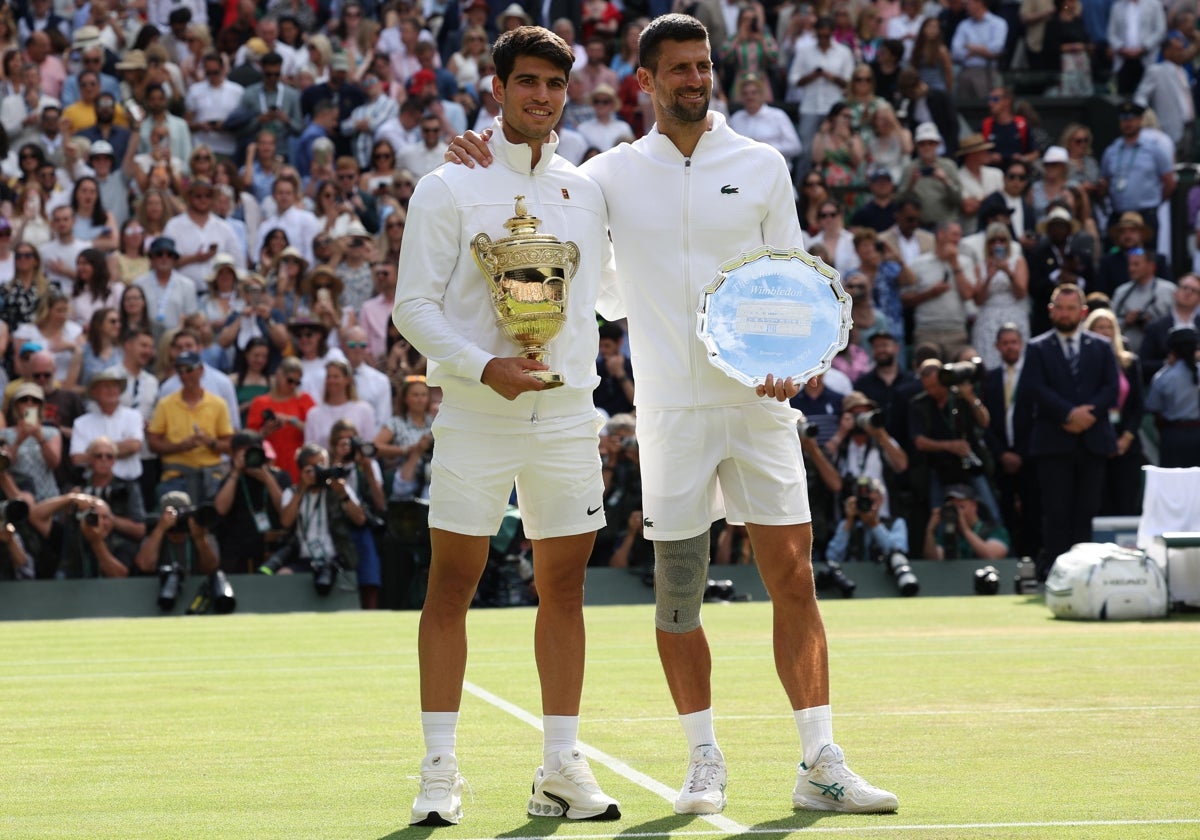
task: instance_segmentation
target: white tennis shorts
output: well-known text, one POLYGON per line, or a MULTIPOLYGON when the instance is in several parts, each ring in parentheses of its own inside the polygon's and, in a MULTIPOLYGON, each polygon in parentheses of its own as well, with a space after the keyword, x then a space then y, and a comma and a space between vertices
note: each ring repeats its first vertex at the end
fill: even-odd
POLYGON ((691 538, 708 530, 711 523, 723 517, 731 522, 770 525, 802 524, 811 521, 806 476, 796 422, 799 412, 787 405, 765 400, 759 403, 717 407, 639 411, 636 430, 641 464, 644 534, 650 540, 675 540, 691 538))
POLYGON ((434 426, 434 444, 430 490, 429 526, 464 535, 491 536, 498 531, 515 483, 525 536, 537 540, 593 532, 604 526, 603 485, 597 437, 603 422, 597 413, 565 428, 552 421, 543 430, 533 426, 527 434, 493 434, 483 429, 467 430, 434 426))

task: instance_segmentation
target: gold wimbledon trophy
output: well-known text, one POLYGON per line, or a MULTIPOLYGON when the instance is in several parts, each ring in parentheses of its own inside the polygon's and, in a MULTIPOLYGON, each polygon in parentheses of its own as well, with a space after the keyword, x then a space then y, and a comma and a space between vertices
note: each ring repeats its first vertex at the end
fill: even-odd
MULTIPOLYGON (((511 235, 492 242, 487 233, 479 233, 472 239, 471 248, 475 261, 491 286, 492 304, 497 313, 497 325, 508 338, 520 346, 521 355, 544 363, 548 343, 558 335, 566 320, 565 310, 569 283, 579 269, 579 247, 573 242, 561 242, 552 235, 536 233, 542 221, 528 213, 522 195, 515 198, 515 215, 503 224, 511 235)), ((564 384, 563 374, 552 370, 528 371, 551 388, 564 384)))

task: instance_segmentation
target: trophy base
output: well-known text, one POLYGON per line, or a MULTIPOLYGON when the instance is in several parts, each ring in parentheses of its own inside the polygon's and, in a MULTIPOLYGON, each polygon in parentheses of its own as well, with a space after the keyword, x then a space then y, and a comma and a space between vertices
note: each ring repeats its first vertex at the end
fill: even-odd
POLYGON ((545 390, 559 387, 565 384, 565 380, 562 374, 554 371, 546 370, 540 370, 538 371, 527 371, 527 374, 545 383, 545 390))

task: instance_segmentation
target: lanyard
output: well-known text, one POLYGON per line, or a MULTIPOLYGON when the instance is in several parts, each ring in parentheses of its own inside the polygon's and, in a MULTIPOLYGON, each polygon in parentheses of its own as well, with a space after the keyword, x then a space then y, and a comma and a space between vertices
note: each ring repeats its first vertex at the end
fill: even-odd
POLYGON ((155 277, 156 290, 157 294, 156 305, 156 319, 160 322, 166 321, 166 312, 168 304, 168 299, 175 281, 173 273, 169 278, 166 288, 162 288, 155 277))
MULTIPOLYGON (((324 498, 324 490, 314 493, 306 493, 307 496, 311 496, 313 500, 311 505, 306 507, 304 502, 308 500, 302 498, 300 506, 300 517, 304 524, 304 532, 307 536, 310 530, 310 525, 319 521, 313 516, 321 511, 325 511, 326 525, 328 521, 328 513, 323 504, 324 498)), ((317 532, 319 534, 328 529, 318 527, 317 532)))
POLYGON ((1136 159, 1140 146, 1140 142, 1135 142, 1132 147, 1124 143, 1120 144, 1117 150, 1117 171, 1118 179, 1124 180, 1136 159), (1128 148, 1130 152, 1128 164, 1125 164, 1125 153, 1128 148))
MULTIPOLYGON (((244 476, 239 478, 239 483, 248 507, 252 514, 256 512, 253 506, 247 483, 244 476)), ((267 492, 264 484, 261 486, 262 494, 262 510, 266 512, 267 504, 267 492)))

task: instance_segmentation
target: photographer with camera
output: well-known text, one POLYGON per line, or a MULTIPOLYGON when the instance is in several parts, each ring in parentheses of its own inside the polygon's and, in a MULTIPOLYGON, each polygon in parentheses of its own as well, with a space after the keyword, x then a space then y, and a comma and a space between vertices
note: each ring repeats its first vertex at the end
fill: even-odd
POLYGON ((23 542, 14 525, 10 522, 5 521, 0 526, 0 582, 18 580, 32 580, 35 576, 35 566, 32 558, 26 551, 23 542))
POLYGON ((990 423, 990 415, 974 391, 974 386, 984 372, 977 362, 942 363, 936 360, 926 360, 918 372, 923 391, 911 400, 909 408, 909 430, 921 462, 921 471, 927 473, 928 481, 919 481, 914 476, 913 487, 919 491, 927 489, 929 500, 941 499, 948 485, 967 483, 974 488, 975 496, 987 509, 993 521, 1000 521, 1000 512, 988 478, 991 457, 981 438, 990 423))
POLYGON ((228 573, 243 573, 255 571, 263 561, 266 550, 266 537, 269 531, 281 529, 279 513, 283 506, 283 489, 292 486, 288 474, 271 466, 261 435, 250 431, 242 431, 234 434, 231 440, 231 468, 213 499, 213 507, 224 523, 217 536, 222 570, 228 573))
POLYGON ((173 573, 181 577, 189 574, 207 574, 219 568, 219 554, 216 540, 209 530, 217 523, 216 512, 211 505, 193 506, 191 497, 184 491, 171 491, 162 495, 159 502, 160 517, 141 546, 135 559, 136 566, 143 573, 150 574, 156 571, 165 579, 173 573))
POLYGON ((343 419, 335 422, 330 434, 330 451, 334 465, 348 471, 347 480, 361 499, 366 521, 364 525, 351 526, 350 534, 358 556, 356 571, 361 609, 378 609, 381 584, 381 562, 375 534, 384 528, 387 507, 381 467, 375 459, 377 453, 376 444, 359 438, 357 429, 351 421, 343 419))
POLYGON ((120 539, 116 531, 116 519, 109 504, 98 496, 77 492, 58 496, 35 505, 28 513, 30 523, 45 539, 43 551, 58 557, 52 576, 58 579, 70 579, 104 577, 129 577, 135 570, 136 543, 120 539))
POLYGON ((312 443, 303 446, 297 454, 300 479, 297 487, 284 491, 280 522, 284 528, 295 529, 300 563, 287 571, 311 568, 318 594, 323 596, 330 593, 339 568, 355 569, 358 559, 350 530, 352 526, 363 526, 368 520, 354 491, 347 483, 348 471, 337 467, 330 467, 328 454, 324 448, 312 443))
MULTIPOLYGON (((885 467, 898 475, 908 470, 908 456, 895 440, 889 435, 885 427, 886 419, 878 404, 859 391, 853 391, 843 399, 841 416, 838 429, 827 444, 827 449, 841 476, 854 480, 866 477, 883 482, 885 478, 885 467)), ((890 513, 885 499, 882 515, 888 517, 890 513)))
POLYGON ((844 517, 826 548, 826 560, 839 564, 849 561, 870 561, 889 556, 894 552, 908 553, 909 545, 907 524, 903 518, 890 518, 884 512, 887 506, 886 490, 882 480, 862 475, 854 482, 854 493, 846 498, 843 505, 844 517))
POLYGON ((618 413, 611 417, 605 427, 599 441, 604 487, 604 514, 607 524, 598 531, 591 563, 610 567, 640 569, 647 583, 652 583, 654 561, 652 548, 643 531, 640 453, 636 432, 636 417, 630 413, 618 413))
POLYGON ((932 511, 925 533, 924 554, 929 559, 943 560, 952 559, 1001 559, 1011 554, 1009 534, 998 519, 984 519, 980 517, 979 504, 972 486, 956 483, 947 489, 942 507, 932 511))

